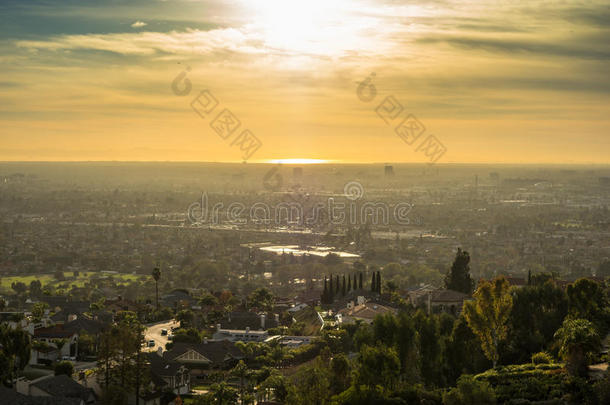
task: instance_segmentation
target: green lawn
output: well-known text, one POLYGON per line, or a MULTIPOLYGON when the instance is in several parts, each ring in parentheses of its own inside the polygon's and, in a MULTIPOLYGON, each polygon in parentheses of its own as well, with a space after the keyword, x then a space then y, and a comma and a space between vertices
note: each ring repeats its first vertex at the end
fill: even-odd
POLYGON ((32 275, 18 276, 2 277, 0 280, 0 286, 2 287, 9 288, 13 282, 22 282, 28 285, 35 280, 41 281, 43 287, 48 284, 56 284, 67 283, 70 285, 75 285, 81 288, 87 280, 92 276, 111 276, 115 279, 125 282, 130 281, 134 281, 142 277, 146 277, 146 276, 130 274, 112 274, 93 272, 80 272, 79 276, 74 279, 72 272, 64 272, 65 281, 59 281, 54 278, 53 274, 44 274, 32 275))

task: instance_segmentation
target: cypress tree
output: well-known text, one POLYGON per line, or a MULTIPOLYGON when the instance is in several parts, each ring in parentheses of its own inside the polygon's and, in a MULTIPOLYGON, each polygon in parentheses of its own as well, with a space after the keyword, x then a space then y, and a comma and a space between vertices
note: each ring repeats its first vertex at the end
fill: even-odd
POLYGON ((336 277, 336 287, 335 287, 336 289, 335 294, 338 294, 340 289, 340 285, 339 276, 338 274, 336 277))
POLYGON ((348 279, 347 290, 348 292, 351 291, 352 287, 352 281, 351 281, 352 279, 350 274, 348 274, 348 279))
POLYGON ((474 289, 474 282, 469 273, 470 269, 469 265, 470 257, 467 251, 463 251, 459 247, 453 264, 445 279, 445 288, 448 289, 461 292, 467 294, 471 294, 474 289))
POLYGON ((330 277, 329 290, 328 298, 329 296, 329 301, 332 302, 332 298, 334 295, 333 281, 333 277, 331 273, 330 277))
POLYGON ((363 274, 361 271, 359 274, 359 289, 363 289, 363 274))
POLYGON ((328 303, 328 296, 327 279, 325 275, 324 284, 324 288, 321 299, 322 303, 328 303))
POLYGON ((377 272, 376 284, 376 288, 378 293, 381 294, 381 278, 380 271, 377 272))
POLYGON ((372 274, 371 285, 371 292, 376 292, 376 288, 375 283, 376 279, 374 271, 372 274))
POLYGON ((345 296, 346 292, 346 280, 345 275, 343 275, 342 280, 342 296, 345 296))

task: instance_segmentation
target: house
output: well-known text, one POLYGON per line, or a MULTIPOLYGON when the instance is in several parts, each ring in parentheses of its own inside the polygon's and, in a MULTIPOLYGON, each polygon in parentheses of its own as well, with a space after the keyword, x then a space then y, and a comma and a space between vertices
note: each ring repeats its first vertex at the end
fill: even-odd
POLYGON ((162 305, 167 307, 176 308, 190 308, 194 307, 198 305, 198 300, 189 294, 188 291, 181 289, 176 289, 167 294, 163 295, 160 299, 162 305))
POLYGON ((301 336, 275 335, 277 336, 272 336, 266 339, 265 342, 269 343, 273 341, 278 341, 279 344, 284 347, 293 348, 299 347, 304 345, 309 344, 315 339, 319 338, 319 336, 301 336))
POLYGON ((150 366, 150 371, 151 379, 157 391, 165 392, 170 391, 177 395, 187 394, 190 390, 190 371, 185 365, 175 361, 164 358, 161 352, 150 352, 145 354, 147 360, 150 366))
POLYGON ((354 301, 348 303, 346 308, 339 310, 336 317, 338 323, 354 323, 359 320, 371 324, 376 316, 391 313, 395 314, 398 311, 394 308, 374 302, 366 302, 354 305, 354 301))
POLYGON ((248 327, 245 329, 221 329, 220 324, 217 324, 217 328, 215 333, 213 335, 213 340, 227 340, 233 342, 241 341, 242 342, 252 342, 250 341, 260 342, 266 340, 269 336, 267 331, 261 330, 252 330, 248 327))
POLYGON ((248 329, 251 330, 266 330, 270 328, 274 328, 280 326, 279 318, 279 314, 273 314, 273 318, 265 313, 258 314, 253 312, 230 312, 218 322, 222 327, 223 329, 242 330, 248 329))
POLYGON ((408 296, 412 306, 417 307, 425 307, 428 313, 435 312, 442 312, 442 311, 457 315, 461 312, 464 301, 472 299, 470 295, 456 291, 443 289, 438 289, 434 290, 418 290, 410 292, 408 296))
POLYGON ((75 357, 78 355, 78 332, 73 330, 68 330, 64 329, 64 325, 54 325, 56 326, 39 328, 34 330, 30 360, 29 364, 32 365, 40 363, 51 362, 60 359, 64 356, 75 357))
POLYGON ((20 394, 37 397, 50 397, 59 398, 63 400, 70 399, 75 399, 79 401, 78 403, 86 404, 93 404, 97 401, 93 390, 85 387, 66 375, 60 375, 56 376, 44 376, 31 381, 21 379, 16 382, 16 389, 20 394))
POLYGON ((206 374, 209 369, 228 369, 234 366, 239 360, 245 357, 235 344, 226 340, 206 340, 202 344, 177 343, 169 350, 162 355, 165 359, 179 363, 187 367, 190 371, 192 377, 198 377, 206 374))

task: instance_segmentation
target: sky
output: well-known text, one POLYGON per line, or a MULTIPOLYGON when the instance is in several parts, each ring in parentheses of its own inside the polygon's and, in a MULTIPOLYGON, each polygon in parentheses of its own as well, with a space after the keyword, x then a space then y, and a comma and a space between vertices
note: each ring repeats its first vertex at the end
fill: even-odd
POLYGON ((140 161, 199 161, 262 162, 281 159, 308 159, 341 162, 534 163, 610 163, 610 4, 607 0, 575 1, 347 0, 1 0, 0 9, 0 160, 76 161, 99 160, 140 161))

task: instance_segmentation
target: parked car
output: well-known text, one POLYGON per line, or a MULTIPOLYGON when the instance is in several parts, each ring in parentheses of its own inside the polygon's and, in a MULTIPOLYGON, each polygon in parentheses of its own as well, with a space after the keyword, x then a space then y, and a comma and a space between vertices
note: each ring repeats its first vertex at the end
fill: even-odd
POLYGON ((166 329, 161 329, 161 335, 164 336, 168 334, 168 330, 166 329))
POLYGON ((70 361, 74 362, 76 361, 76 357, 74 356, 62 356, 62 360, 65 361, 70 361))
POLYGON ((148 343, 148 347, 154 347, 156 344, 154 340, 149 340, 148 343))

